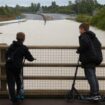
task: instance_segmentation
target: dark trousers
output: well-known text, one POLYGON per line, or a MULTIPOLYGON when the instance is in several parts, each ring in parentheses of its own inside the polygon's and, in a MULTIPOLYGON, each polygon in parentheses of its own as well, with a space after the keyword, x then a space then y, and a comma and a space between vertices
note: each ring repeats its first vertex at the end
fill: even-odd
POLYGON ((9 96, 11 100, 11 101, 15 101, 17 93, 18 95, 20 91, 22 86, 22 78, 21 69, 11 68, 7 68, 6 71, 7 76, 7 80, 8 86, 9 96), (17 92, 16 94, 15 87, 15 83, 17 87, 17 92))
POLYGON ((91 95, 98 95, 99 93, 99 85, 98 80, 96 76, 96 71, 95 67, 88 67, 86 68, 85 69, 85 75, 88 81, 89 82, 91 95))

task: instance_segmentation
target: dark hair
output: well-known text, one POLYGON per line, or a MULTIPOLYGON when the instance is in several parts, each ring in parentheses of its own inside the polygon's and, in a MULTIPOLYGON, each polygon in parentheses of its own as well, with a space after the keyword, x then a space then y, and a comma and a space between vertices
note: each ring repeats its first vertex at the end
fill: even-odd
POLYGON ((18 41, 23 42, 25 39, 25 34, 22 32, 18 32, 16 38, 18 41))
POLYGON ((89 24, 87 23, 83 23, 79 26, 80 30, 82 27, 85 31, 89 31, 89 24))

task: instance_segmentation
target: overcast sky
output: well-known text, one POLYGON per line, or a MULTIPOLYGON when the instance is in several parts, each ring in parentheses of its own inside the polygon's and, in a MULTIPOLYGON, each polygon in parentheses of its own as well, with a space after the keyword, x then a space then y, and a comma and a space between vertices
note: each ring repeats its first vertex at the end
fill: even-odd
MULTIPOLYGON (((50 5, 52 1, 56 1, 58 3, 56 4, 63 5, 67 5, 68 3, 68 1, 71 1, 69 0, 0 0, 0 7, 1 5, 5 6, 3 5, 15 6, 17 4, 27 6, 31 4, 31 2, 38 3, 38 2, 42 4, 43 5, 50 5)), ((105 0, 98 0, 99 3, 104 4, 105 4, 105 0)), ((74 2, 75 0, 70 0, 72 1, 74 2)))

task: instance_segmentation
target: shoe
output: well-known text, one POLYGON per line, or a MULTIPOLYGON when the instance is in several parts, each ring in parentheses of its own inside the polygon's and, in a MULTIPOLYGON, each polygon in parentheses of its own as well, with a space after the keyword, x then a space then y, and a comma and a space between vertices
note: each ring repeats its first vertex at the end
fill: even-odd
POLYGON ((105 96, 102 96, 102 101, 105 102, 105 96))
POLYGON ((24 94, 24 90, 22 88, 17 94, 16 99, 20 101, 23 101, 25 99, 24 94))
POLYGON ((86 98, 86 100, 91 101, 98 101, 102 100, 102 97, 99 95, 95 96, 91 96, 86 98))
POLYGON ((24 95, 17 95, 16 98, 18 101, 23 101, 24 99, 24 95))

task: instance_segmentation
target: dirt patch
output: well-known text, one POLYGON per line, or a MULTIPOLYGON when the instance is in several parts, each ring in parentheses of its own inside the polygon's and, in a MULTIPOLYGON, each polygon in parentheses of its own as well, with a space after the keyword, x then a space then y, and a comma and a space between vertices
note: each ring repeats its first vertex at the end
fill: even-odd
POLYGON ((0 16, 0 21, 6 21, 16 19, 16 17, 14 16, 10 17, 6 16, 0 16))

